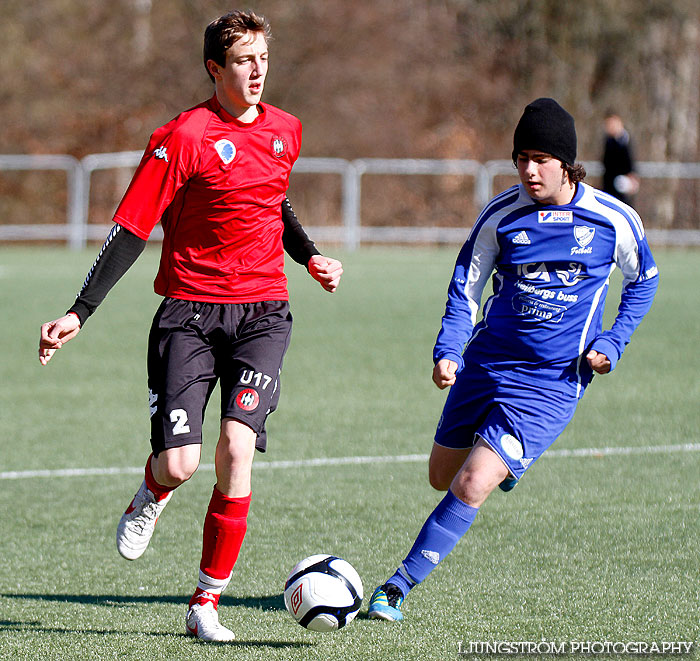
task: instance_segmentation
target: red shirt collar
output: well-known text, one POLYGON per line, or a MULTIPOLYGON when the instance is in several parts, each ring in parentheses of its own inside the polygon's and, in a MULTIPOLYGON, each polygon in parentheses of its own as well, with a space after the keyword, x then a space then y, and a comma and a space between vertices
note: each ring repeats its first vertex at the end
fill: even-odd
POLYGON ((208 104, 214 113, 215 112, 225 122, 234 124, 240 128, 251 128, 256 127, 266 119, 266 110, 263 103, 258 104, 257 107, 259 114, 253 122, 243 122, 232 116, 220 103, 215 93, 210 99, 208 104))

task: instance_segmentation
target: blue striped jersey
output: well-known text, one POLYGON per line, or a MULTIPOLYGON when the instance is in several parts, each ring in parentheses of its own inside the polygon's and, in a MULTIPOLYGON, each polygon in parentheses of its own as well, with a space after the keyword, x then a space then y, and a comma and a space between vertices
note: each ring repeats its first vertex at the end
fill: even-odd
POLYGON ((458 363, 460 370, 466 362, 509 374, 513 379, 559 390, 575 390, 579 397, 593 376, 584 355, 591 348, 607 355, 613 368, 637 326, 650 307, 658 284, 658 271, 647 242, 641 219, 632 208, 585 183, 579 183, 573 199, 568 205, 544 205, 533 201, 519 184, 494 197, 479 216, 459 254, 449 287, 447 305, 433 353, 434 362, 446 357, 458 363), (602 331, 604 305, 613 269, 620 268, 623 278, 620 304, 612 328, 602 331), (481 320, 477 324, 483 290, 491 276, 493 293, 484 303, 481 320))

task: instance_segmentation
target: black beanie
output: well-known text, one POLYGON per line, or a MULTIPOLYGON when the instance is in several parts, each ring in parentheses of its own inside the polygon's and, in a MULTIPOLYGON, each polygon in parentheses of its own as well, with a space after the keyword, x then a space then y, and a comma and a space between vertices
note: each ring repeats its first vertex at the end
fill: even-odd
POLYGON ((514 147, 512 155, 513 161, 517 160, 518 153, 528 149, 541 151, 549 154, 569 165, 574 165, 576 157, 577 141, 573 117, 552 98, 540 98, 527 105, 516 127, 514 134, 514 147))

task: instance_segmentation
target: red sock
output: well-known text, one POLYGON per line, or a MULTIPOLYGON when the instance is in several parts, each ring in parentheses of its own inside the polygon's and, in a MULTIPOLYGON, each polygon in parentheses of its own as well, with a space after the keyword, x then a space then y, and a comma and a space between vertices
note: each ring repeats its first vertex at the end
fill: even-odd
POLYGON ((173 487, 166 487, 157 483, 152 473, 151 462, 153 456, 151 453, 147 460, 145 468, 145 480, 147 488, 153 493, 157 501, 159 501, 166 497, 173 489, 173 487))
POLYGON ((197 586, 195 593, 191 598, 189 602, 190 607, 196 603, 203 604, 209 602, 213 603, 214 608, 218 610, 218 604, 221 594, 219 593, 213 593, 205 590, 197 586))
MULTIPOLYGON (((203 539, 203 548, 200 566, 200 573, 217 581, 228 581, 240 551, 247 528, 247 518, 250 505, 251 495, 240 498, 230 498, 223 495, 218 489, 214 487, 204 524, 203 539)), ((212 593, 203 590, 201 584, 190 603, 201 600, 196 598, 201 594, 206 594, 205 599, 210 602, 212 593)))

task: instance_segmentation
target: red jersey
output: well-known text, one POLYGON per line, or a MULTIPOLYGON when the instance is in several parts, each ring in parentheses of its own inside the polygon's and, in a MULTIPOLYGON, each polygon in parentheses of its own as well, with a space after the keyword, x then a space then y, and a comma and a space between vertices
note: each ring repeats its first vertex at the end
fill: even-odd
POLYGON ((215 97, 184 112, 154 132, 126 193, 115 214, 115 221, 142 239, 147 240, 156 223, 160 220, 164 231, 161 261, 154 285, 157 294, 174 298, 219 303, 238 303, 288 299, 282 240, 281 206, 286 195, 290 171, 299 154, 301 142, 301 124, 297 118, 268 104, 259 104, 260 114, 253 123, 242 123, 227 113, 215 97))

